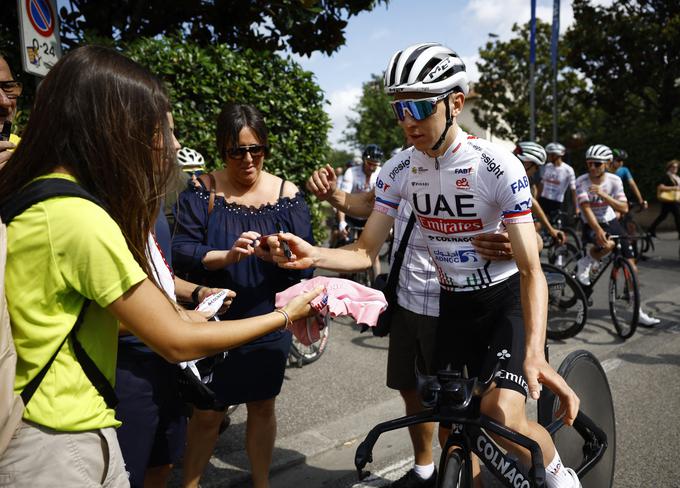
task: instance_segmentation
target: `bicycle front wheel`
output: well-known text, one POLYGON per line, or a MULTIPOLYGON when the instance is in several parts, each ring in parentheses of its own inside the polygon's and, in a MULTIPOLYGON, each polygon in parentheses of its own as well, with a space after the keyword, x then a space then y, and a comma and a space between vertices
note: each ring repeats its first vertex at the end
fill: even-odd
POLYGON ((443 453, 440 465, 439 481, 438 488, 472 488, 471 480, 468 475, 468 460, 462 456, 460 449, 455 449, 449 453, 445 458, 443 453))
POLYGON ((561 340, 575 336, 582 330, 587 320, 587 313, 588 309, 587 298, 583 290, 573 277, 559 267, 546 263, 541 263, 542 269, 548 283, 548 301, 547 338, 554 340, 561 340))
MULTIPOLYGON (((580 410, 585 414, 606 434, 607 447, 601 459, 588 471, 578 473, 583 488, 611 488, 614 474, 616 451, 616 431, 614 407, 611 392, 606 374, 596 357, 586 350, 577 350, 566 357, 557 371, 580 398, 580 410)), ((575 429, 564 426, 553 435, 556 448, 565 466, 577 468, 581 465, 584 456, 585 442, 575 429)), ((559 399, 553 395, 545 396, 552 404, 547 406, 554 420, 559 409, 559 399)))
POLYGON ((637 277, 630 263, 622 258, 617 258, 613 265, 610 277, 609 286, 609 302, 610 314, 615 327, 618 334, 622 339, 626 339, 632 336, 637 328, 640 308, 640 298, 637 277))
MULTIPOLYGON (((305 345, 300 342, 293 336, 290 350, 290 354, 293 359, 293 363, 301 367, 301 366, 312 363, 318 360, 324 352, 327 347, 329 338, 329 331, 330 327, 327 325, 319 331, 320 336, 319 340, 309 345, 305 345)), ((309 317, 307 320, 307 327, 320 327, 315 317, 309 317)))

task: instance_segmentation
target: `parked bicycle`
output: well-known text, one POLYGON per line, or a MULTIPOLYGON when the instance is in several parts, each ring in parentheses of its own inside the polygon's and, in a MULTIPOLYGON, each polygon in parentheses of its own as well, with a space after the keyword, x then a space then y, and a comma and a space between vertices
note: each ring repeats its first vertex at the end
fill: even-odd
MULTIPOLYGON (((440 457, 437 487, 442 488, 472 488, 472 456, 473 452, 504 487, 545 488, 545 469, 539 445, 533 440, 510 429, 480 412, 481 399, 492 383, 495 375, 484 381, 474 378, 465 378, 460 372, 444 370, 435 376, 419 377, 419 389, 424 404, 428 409, 420 413, 381 423, 373 428, 356 450, 355 465, 360 479, 364 479, 370 474, 363 468, 373 460, 373 447, 382 433, 426 422, 439 422, 452 427, 440 457), (528 470, 513 456, 500 449, 490 437, 491 433, 524 447, 531 453, 531 465, 528 470)), ((587 351, 575 351, 564 360, 558 371, 581 399, 580 409, 572 428, 566 428, 562 420, 554 418, 559 408, 559 400, 544 388, 538 403, 538 419, 552 436, 565 464, 574 467, 584 488, 612 488, 615 459, 615 419, 612 399, 607 377, 597 359, 587 351)))
MULTIPOLYGON (((631 337, 635 332, 638 325, 640 305, 640 295, 637 277, 632 266, 622 254, 621 243, 621 237, 616 235, 610 235, 609 238, 615 241, 615 246, 613 251, 604 257, 599 267, 592 266, 589 285, 580 284, 588 300, 588 306, 592 305, 592 294, 595 286, 610 265, 612 266, 609 276, 609 290, 608 295, 610 315, 618 335, 623 339, 631 337)), ((565 264, 564 268, 571 277, 576 277, 576 258, 565 264)), ((625 239, 634 240, 629 235, 625 239)))
POLYGON ((636 259, 641 260, 647 259, 645 253, 656 250, 651 234, 644 230, 637 222, 634 217, 634 214, 640 213, 644 208, 641 204, 634 202, 629 202, 629 212, 622 216, 621 223, 629 236, 633 238, 631 242, 633 246, 633 251, 636 259))
POLYGON ((560 267, 546 263, 541 264, 548 286, 548 301, 547 338, 554 340, 563 340, 574 336, 580 332, 586 324, 588 315, 588 299, 577 280, 560 267))

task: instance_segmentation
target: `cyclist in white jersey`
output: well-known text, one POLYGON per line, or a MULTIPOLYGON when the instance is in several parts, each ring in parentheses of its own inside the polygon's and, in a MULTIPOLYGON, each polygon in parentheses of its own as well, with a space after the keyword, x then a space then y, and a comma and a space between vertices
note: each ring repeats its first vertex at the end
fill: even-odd
MULTIPOLYGON (((600 260, 614 249, 615 243, 608 235, 618 235, 624 237, 621 241, 622 254, 628 261, 637 275, 637 268, 632 247, 626 239, 627 233, 618 220, 617 213, 624 214, 628 211, 628 205, 621 178, 605 170, 612 159, 612 151, 607 146, 598 144, 589 147, 586 153, 586 162, 589 172, 580 176, 576 181, 578 203, 582 209, 581 216, 584 224, 583 241, 584 245, 588 243, 595 244, 586 255, 577 262, 577 279, 586 286, 590 284, 590 273, 592 268, 600 266, 600 260)), ((652 326, 658 324, 660 320, 648 315, 640 308, 638 318, 639 325, 652 326)))
MULTIPOLYGON (((385 73, 385 91, 395 96, 392 105, 400 125, 414 146, 399 153, 385 164, 376 183, 376 201, 359 241, 340 250, 315 247, 289 233, 269 237, 266 242, 279 266, 289 269, 316 267, 345 271, 361 269, 370 264, 389 232, 401 200, 409 200, 438 272, 441 287, 440 316, 438 344, 440 365, 450 362, 457 368, 466 365, 471 376, 485 376, 498 361, 501 365, 495 388, 483 398, 481 411, 538 442, 547 461, 546 479, 548 488, 581 487, 576 474, 562 465, 551 438, 542 426, 527 419, 525 409, 526 396, 538 399, 541 382, 559 396, 565 423, 572 424, 578 410, 579 398, 547 362, 544 353, 547 312, 547 286, 541 269, 531 211, 531 198, 528 179, 519 160, 502 147, 468 135, 457 126, 456 118, 462 110, 468 86, 464 63, 453 51, 439 44, 425 43, 411 46, 393 56, 385 73), (488 231, 496 232, 507 229, 516 262, 491 262, 480 258, 471 243, 476 235, 488 231), (290 258, 285 257, 281 242, 287 242, 292 252, 290 258)), ((509 449, 528 465, 528 453, 514 445, 499 440, 503 447, 509 449)))
MULTIPOLYGON (((552 142, 545 147, 549 162, 545 165, 539 186, 539 201, 543 210, 547 213, 548 217, 552 217, 553 213, 561 209, 563 205, 566 189, 570 188, 572 195, 572 200, 576 206, 575 173, 572 167, 562 160, 567 149, 560 143, 552 142)), ((578 213, 578 206, 575 211, 578 213)))
MULTIPOLYGON (((341 190, 347 193, 358 193, 372 191, 375 186, 378 175, 378 170, 384 156, 382 151, 378 145, 372 144, 367 145, 362 154, 362 164, 350 168, 345 172, 340 186, 341 190)), ((363 228, 367 219, 357 218, 347 214, 347 216, 341 211, 337 211, 338 225, 338 229, 342 235, 347 236, 346 230, 348 225, 357 228, 363 228)), ((377 255, 372 264, 373 274, 374 277, 380 274, 381 263, 377 255)))

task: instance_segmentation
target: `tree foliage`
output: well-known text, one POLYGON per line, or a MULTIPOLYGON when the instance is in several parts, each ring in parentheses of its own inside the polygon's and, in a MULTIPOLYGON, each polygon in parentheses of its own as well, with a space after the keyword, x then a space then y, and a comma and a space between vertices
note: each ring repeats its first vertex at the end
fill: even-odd
MULTIPOLYGON (((473 111, 476 122, 484 129, 489 129, 499 137, 512 140, 527 140, 530 135, 530 113, 529 90, 530 73, 529 60, 530 49, 529 36, 529 23, 522 26, 515 24, 512 29, 515 36, 506 41, 496 40, 487 42, 480 52, 481 62, 477 63, 480 75, 479 82, 474 85, 475 89, 481 96, 473 111)), ((536 29, 535 101, 536 141, 549 142, 552 138, 553 104, 552 71, 550 53, 551 26, 537 19, 536 29)), ((571 134, 577 129, 584 116, 581 105, 573 103, 585 87, 585 83, 564 62, 567 51, 566 46, 560 46, 559 52, 557 89, 558 95, 558 119, 559 135, 564 136, 571 134)))
POLYGON ((289 48, 295 53, 308 55, 317 50, 330 55, 346 42, 344 32, 349 18, 365 11, 369 11, 382 3, 387 4, 388 0, 238 0, 111 0, 104 2, 97 0, 71 0, 60 9, 63 42, 72 47, 91 35, 114 40, 121 45, 141 37, 149 37, 183 31, 188 39, 201 44, 224 43, 236 48, 248 48, 258 50, 276 51, 289 48))
POLYGON ((344 133, 344 141, 360 150, 369 144, 378 144, 386 155, 391 154, 393 150, 402 146, 404 139, 403 132, 396 121, 389 103, 391 99, 383 90, 384 85, 382 75, 373 74, 370 81, 365 82, 362 87, 362 94, 359 101, 353 110, 357 113, 357 117, 348 117, 348 128, 344 133))
POLYGON ((588 81, 588 90, 584 92, 585 106, 604 114, 599 120, 595 119, 584 131, 592 142, 600 141, 613 147, 621 147, 627 150, 633 163, 636 181, 648 197, 654 194, 654 186, 659 182, 665 162, 679 155, 677 142, 680 138, 680 3, 657 0, 616 0, 610 7, 595 7, 585 0, 575 0, 573 6, 575 23, 565 36, 570 49, 567 60, 573 68, 578 69, 588 81))

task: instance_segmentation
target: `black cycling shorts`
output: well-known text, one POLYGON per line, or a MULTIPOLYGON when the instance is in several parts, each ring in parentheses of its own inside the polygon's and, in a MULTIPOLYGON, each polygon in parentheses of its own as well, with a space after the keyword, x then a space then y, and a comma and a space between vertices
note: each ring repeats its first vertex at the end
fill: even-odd
MULTIPOLYGON (((634 250, 629 240, 624 237, 627 237, 627 233, 624 228, 618 220, 615 219, 608 222, 599 224, 604 231, 609 235, 623 236, 620 240, 622 255, 626 258, 634 258, 635 256, 634 250)), ((584 224, 583 229, 582 238, 583 244, 590 243, 594 244, 598 249, 602 248, 596 244, 595 233, 588 224, 584 224)))
POLYGON ((519 272, 504 281, 485 289, 465 292, 452 292, 441 289, 440 304, 440 318, 437 331, 436 370, 444 369, 448 363, 452 369, 461 371, 467 366, 468 377, 478 377, 484 380, 488 379, 497 363, 501 363, 496 382, 498 387, 514 390, 527 397, 528 387, 523 375, 523 364, 525 356, 525 332, 520 297, 519 272))

